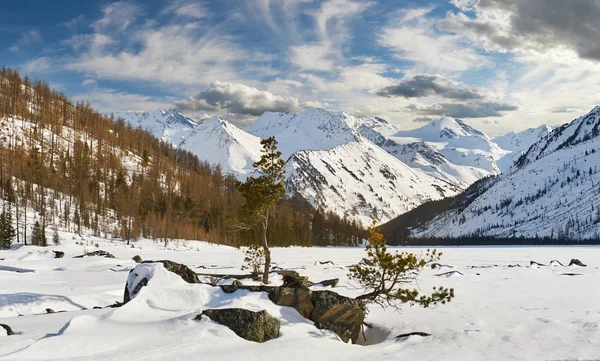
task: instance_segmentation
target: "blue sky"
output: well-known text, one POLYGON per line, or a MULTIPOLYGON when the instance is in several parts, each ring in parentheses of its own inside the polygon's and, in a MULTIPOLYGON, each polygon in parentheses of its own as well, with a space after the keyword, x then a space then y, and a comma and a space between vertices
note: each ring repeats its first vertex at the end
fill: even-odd
POLYGON ((174 108, 197 119, 219 114, 234 121, 247 122, 265 111, 297 111, 314 106, 356 114, 381 116, 404 128, 414 128, 440 116, 455 116, 493 134, 544 124, 562 124, 597 106, 600 89, 600 44, 597 39, 600 1, 524 0, 440 0, 436 1, 298 0, 239 0, 199 1, 182 0, 146 1, 23 1, 0 4, 0 41, 3 63, 31 76, 43 79, 73 98, 86 99, 103 112, 135 110, 152 111, 159 107, 174 108))

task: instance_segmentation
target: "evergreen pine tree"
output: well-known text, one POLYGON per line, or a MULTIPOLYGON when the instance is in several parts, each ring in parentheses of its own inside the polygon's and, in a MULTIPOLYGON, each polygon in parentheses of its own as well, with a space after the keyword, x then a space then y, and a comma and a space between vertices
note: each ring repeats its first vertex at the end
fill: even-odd
POLYGON ((31 240, 33 245, 35 245, 45 247, 47 246, 47 240, 44 229, 43 228, 40 224, 39 221, 36 221, 32 229, 31 240))
POLYGON ((240 229, 255 230, 261 234, 262 246, 265 258, 262 282, 267 284, 270 269, 271 257, 267 236, 273 210, 277 201, 279 201, 285 194, 285 188, 283 182, 285 175, 284 167, 285 163, 280 157, 282 152, 277 151, 277 140, 273 137, 260 140, 263 147, 261 159, 253 164, 254 170, 260 175, 257 177, 248 177, 244 183, 240 182, 236 182, 236 187, 245 200, 239 212, 239 218, 236 222, 236 228, 240 229))
POLYGON ((53 236, 52 240, 54 245, 60 245, 60 238, 57 230, 55 230, 53 234, 53 236))
POLYGON ((8 249, 12 243, 16 235, 15 229, 12 223, 12 213, 8 210, 5 207, 0 215, 0 249, 8 249))

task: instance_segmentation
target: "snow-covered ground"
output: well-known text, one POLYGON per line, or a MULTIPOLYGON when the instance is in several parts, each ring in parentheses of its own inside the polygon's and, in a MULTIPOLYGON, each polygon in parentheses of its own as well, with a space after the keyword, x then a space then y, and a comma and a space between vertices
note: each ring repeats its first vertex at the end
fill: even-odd
MULTIPOLYGON (((241 291, 228 295, 207 285, 185 283, 177 276, 161 269, 133 301, 120 308, 91 309, 121 301, 128 272, 135 264, 130 258, 138 254, 144 259, 169 259, 186 264, 199 272, 241 273, 242 251, 233 248, 192 241, 172 242, 167 249, 152 241, 142 240, 129 247, 120 242, 94 238, 84 239, 63 232, 64 245, 49 248, 25 247, 0 253, 0 321, 22 334, 6 337, 0 332, 0 360, 280 360, 398 360, 579 360, 600 358, 600 290, 599 285, 600 247, 513 247, 443 248, 442 263, 454 268, 427 269, 421 275, 416 286, 425 291, 436 285, 456 288, 456 297, 450 304, 431 309, 404 306, 402 313, 371 307, 366 321, 374 325, 374 330, 366 330, 367 346, 342 343, 332 332, 317 329, 293 309, 274 305, 265 294, 241 291), (207 320, 193 321, 204 308, 242 307, 254 310, 265 309, 281 322, 280 337, 262 344, 242 340, 227 328, 207 320), (531 260, 546 264, 555 258, 566 264, 572 258, 580 258, 588 267, 528 267, 531 260), (114 259, 95 257, 72 258, 87 251, 97 250, 94 244, 115 255, 114 259), (431 337, 412 336, 399 341, 393 336, 413 331, 431 332, 431 337), (52 249, 66 252, 65 259, 53 259, 52 249), (448 271, 458 271, 463 274, 449 277, 435 276, 448 271), (51 308, 58 313, 45 314, 45 308, 51 308), (575 273, 581 275, 569 276, 562 273, 575 273)), ((337 277, 342 279, 335 291, 352 297, 361 292, 346 278, 347 266, 358 262, 364 255, 364 250, 357 248, 286 248, 273 250, 273 259, 281 268, 294 268, 314 281, 337 277), (329 261, 336 263, 321 265, 316 261, 329 261)), ((414 247, 415 252, 425 251, 414 247)))

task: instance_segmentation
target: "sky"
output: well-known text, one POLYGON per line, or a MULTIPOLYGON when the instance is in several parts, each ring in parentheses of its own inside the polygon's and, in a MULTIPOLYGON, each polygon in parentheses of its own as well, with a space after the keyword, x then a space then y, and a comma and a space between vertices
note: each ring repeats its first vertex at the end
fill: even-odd
POLYGON ((585 114, 600 102, 600 0, 381 0, 164 0, 130 1, 20 0, 0 3, 0 33, 1 65, 10 66, 31 77, 44 80, 73 99, 87 100, 101 112, 142 111, 173 108, 197 120, 217 115, 244 125, 266 111, 300 111, 314 106, 359 115, 379 116, 404 129, 417 128, 443 115, 458 118, 493 135, 546 124, 559 125, 585 114))

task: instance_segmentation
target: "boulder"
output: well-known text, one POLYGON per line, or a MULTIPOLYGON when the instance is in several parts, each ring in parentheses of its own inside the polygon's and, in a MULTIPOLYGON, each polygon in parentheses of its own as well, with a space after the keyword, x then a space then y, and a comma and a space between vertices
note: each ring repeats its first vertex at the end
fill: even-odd
POLYGON ((53 251, 54 255, 54 258, 64 258, 65 254, 64 252, 60 251, 53 251))
POLYGON ((98 251, 88 252, 82 255, 74 257, 75 258, 82 258, 86 256, 90 257, 91 256, 99 256, 109 258, 115 258, 114 255, 111 254, 106 251, 100 250, 96 250, 98 251))
POLYGON ((335 279, 324 280, 318 283, 316 283, 316 285, 329 286, 333 288, 336 287, 339 282, 339 278, 333 278, 335 279))
POLYGON ((0 324, 0 327, 4 329, 6 331, 7 335, 8 336, 15 335, 15 333, 10 326, 9 326, 5 324, 0 324))
POLYGON ((200 281, 197 274, 187 266, 168 260, 159 260, 157 261, 144 261, 141 263, 162 263, 165 269, 178 275, 185 281, 188 283, 200 283, 200 281))
POLYGON ((45 309, 46 313, 51 314, 49 313, 54 313, 56 312, 52 309, 50 308, 46 308, 48 309, 45 309))
POLYGON ((135 256, 131 259, 133 260, 137 263, 141 263, 143 262, 142 258, 138 255, 135 256))
POLYGON ((227 309, 211 309, 205 310, 194 319, 200 321, 203 315, 215 322, 228 327, 240 337, 247 340, 261 343, 278 337, 279 333, 280 325, 278 321, 270 315, 265 310, 257 312, 239 308, 231 308, 227 309))
POLYGON ((539 263, 535 261, 530 261, 530 266, 535 266, 540 267, 540 266, 544 267, 547 265, 540 263, 539 263))
POLYGON ((571 260, 568 266, 573 266, 573 265, 581 267, 586 267, 588 266, 584 264, 578 259, 571 259, 571 260))
POLYGON ((290 270, 282 271, 277 272, 283 277, 283 283, 282 287, 289 288, 305 288, 309 287, 314 284, 308 280, 308 277, 300 276, 298 272, 290 270))
MULTIPOLYGON (((146 277, 143 278, 137 282, 133 288, 130 293, 130 277, 126 283, 124 291, 124 297, 123 304, 124 304, 130 301, 143 287, 147 286, 148 282, 148 278, 146 277)), ((131 269, 130 274, 135 271, 135 269, 131 269)))
POLYGON ((366 314, 364 304, 354 299, 343 296, 331 291, 313 291, 311 299, 314 306, 310 319, 314 322, 317 328, 330 330, 337 334, 345 343, 352 339, 353 344, 358 340, 366 314))

